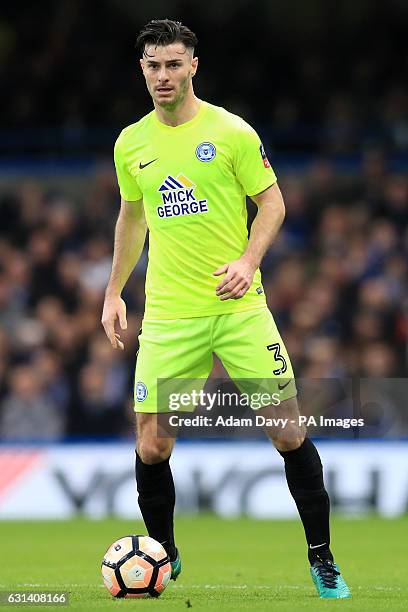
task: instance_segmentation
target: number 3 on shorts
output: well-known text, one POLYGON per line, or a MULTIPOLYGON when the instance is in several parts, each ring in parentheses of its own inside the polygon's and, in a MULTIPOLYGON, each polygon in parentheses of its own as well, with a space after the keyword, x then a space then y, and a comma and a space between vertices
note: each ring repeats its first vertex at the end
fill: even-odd
POLYGON ((272 351, 274 351, 274 357, 275 361, 283 363, 281 367, 274 370, 273 369, 273 374, 277 376, 282 374, 286 372, 287 368, 287 364, 285 359, 280 353, 280 347, 279 343, 276 343, 272 344, 266 346, 267 350, 272 351))

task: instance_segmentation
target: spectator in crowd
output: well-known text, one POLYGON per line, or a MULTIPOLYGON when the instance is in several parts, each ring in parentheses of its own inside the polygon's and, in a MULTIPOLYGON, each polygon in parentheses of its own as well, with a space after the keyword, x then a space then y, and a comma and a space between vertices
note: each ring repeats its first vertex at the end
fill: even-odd
POLYGON ((11 370, 9 376, 9 390, 3 399, 0 417, 0 432, 3 440, 34 440, 53 441, 61 439, 65 434, 65 417, 63 405, 54 398, 46 391, 44 381, 36 369, 28 365, 18 365, 11 370))
POLYGON ((109 437, 121 434, 126 423, 124 416, 126 396, 122 396, 116 403, 109 395, 106 383, 107 369, 101 365, 90 361, 84 365, 79 373, 78 387, 77 392, 73 396, 73 401, 71 407, 71 420, 76 417, 72 425, 74 433, 83 435, 109 437))

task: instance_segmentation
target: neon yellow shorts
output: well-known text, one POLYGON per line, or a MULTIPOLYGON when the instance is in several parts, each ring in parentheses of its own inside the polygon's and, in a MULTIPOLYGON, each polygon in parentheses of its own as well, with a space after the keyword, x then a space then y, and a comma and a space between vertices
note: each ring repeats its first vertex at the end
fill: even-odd
MULTIPOLYGON (((240 390, 254 389, 258 386, 259 381, 263 381, 261 388, 271 393, 278 393, 280 401, 296 396, 296 389, 292 367, 288 354, 269 309, 263 308, 243 312, 221 315, 171 320, 151 320, 143 321, 135 375, 135 411, 145 413, 170 412, 167 402, 158 401, 158 381, 173 379, 196 380, 190 387, 195 389, 202 388, 213 367, 213 352, 219 357, 232 380, 235 381, 240 390), (245 380, 249 386, 245 389, 245 380)), ((159 392, 159 398, 164 397, 159 392)))

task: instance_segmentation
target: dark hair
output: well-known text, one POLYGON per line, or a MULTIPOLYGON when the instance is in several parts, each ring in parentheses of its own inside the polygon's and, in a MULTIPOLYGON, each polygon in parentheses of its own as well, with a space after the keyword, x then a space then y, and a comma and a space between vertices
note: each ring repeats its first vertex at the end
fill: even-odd
POLYGON ((164 46, 172 44, 176 42, 180 42, 184 44, 186 48, 194 49, 198 41, 196 35, 188 27, 184 26, 181 22, 168 19, 152 20, 144 26, 137 37, 136 46, 144 55, 145 45, 152 44, 158 46, 164 46))

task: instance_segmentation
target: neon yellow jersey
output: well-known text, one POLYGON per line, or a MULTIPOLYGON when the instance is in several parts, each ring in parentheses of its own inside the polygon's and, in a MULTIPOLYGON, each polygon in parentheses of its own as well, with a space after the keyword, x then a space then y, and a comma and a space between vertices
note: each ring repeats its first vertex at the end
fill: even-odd
POLYGON ((256 195, 276 182, 276 177, 267 159, 261 142, 255 131, 241 118, 206 102, 201 102, 199 110, 192 120, 175 127, 168 126, 160 122, 154 111, 123 130, 116 141, 114 155, 118 181, 122 198, 129 202, 143 201, 149 233, 149 259, 146 280, 146 300, 145 319, 154 320, 184 318, 231 313, 266 307, 259 269, 255 273, 252 285, 242 299, 221 301, 214 291, 222 277, 213 277, 213 272, 222 265, 239 258, 244 252, 248 242, 246 196, 256 195))

